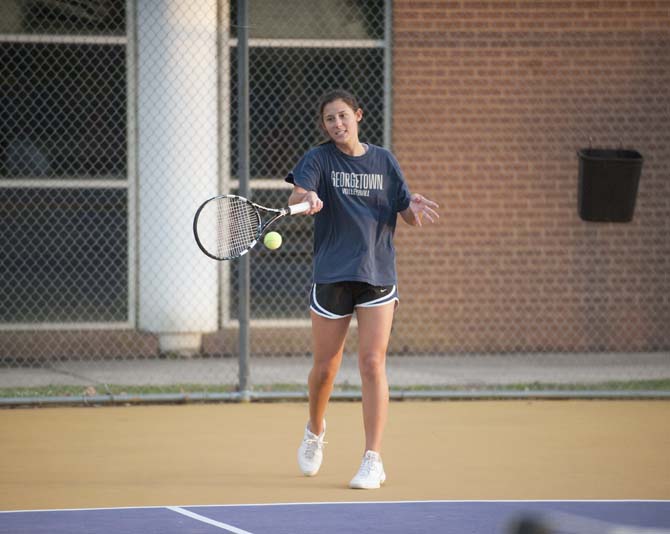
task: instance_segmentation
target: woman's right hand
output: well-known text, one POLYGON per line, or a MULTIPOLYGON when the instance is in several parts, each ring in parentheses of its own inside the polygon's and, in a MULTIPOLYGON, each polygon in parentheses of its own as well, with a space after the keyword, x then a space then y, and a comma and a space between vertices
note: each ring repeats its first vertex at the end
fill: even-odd
POLYGON ((289 205, 292 205, 304 202, 308 202, 310 205, 310 209, 301 213, 304 215, 312 215, 319 212, 323 207, 323 203, 316 193, 313 191, 308 191, 295 185, 294 188, 289 198, 289 205))
POLYGON ((305 196, 303 202, 310 202, 310 209, 304 213, 310 215, 317 213, 323 208, 323 203, 316 193, 313 191, 309 191, 305 196))

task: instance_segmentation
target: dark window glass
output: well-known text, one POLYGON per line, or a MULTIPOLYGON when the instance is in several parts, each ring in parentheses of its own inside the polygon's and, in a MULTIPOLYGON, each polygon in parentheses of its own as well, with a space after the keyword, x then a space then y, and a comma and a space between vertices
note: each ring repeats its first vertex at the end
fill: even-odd
MULTIPOLYGON (((345 88, 357 96, 364 111, 364 117, 360 127, 361 140, 382 145, 384 120, 383 111, 383 49, 255 48, 250 50, 250 173, 252 178, 272 178, 283 179, 305 151, 325 138, 318 125, 318 102, 321 95, 332 88, 345 88)), ((232 79, 231 84, 231 174, 236 177, 238 172, 237 137, 237 76, 236 47, 231 50, 232 79)))
POLYGON ((126 78, 125 45, 97 45, 17 44, 1 43, 0 48, 0 168, 0 178, 114 178, 125 179, 127 145, 126 122, 126 78))
MULTIPOLYGON (((250 38, 299 39, 380 40, 384 38, 384 0, 253 0, 249 5, 250 38)), ((237 0, 230 0, 231 35, 236 38, 237 10, 237 0)))
POLYGON ((125 22, 125 0, 1 0, 0 5, 0 32, 10 34, 39 34, 82 35, 92 34, 101 35, 125 35, 126 31, 125 22))
POLYGON ((127 320, 128 296, 128 279, 127 194, 125 190, 33 189, 18 188, 14 189, 0 189, 0 260, 0 323, 123 321, 127 320))

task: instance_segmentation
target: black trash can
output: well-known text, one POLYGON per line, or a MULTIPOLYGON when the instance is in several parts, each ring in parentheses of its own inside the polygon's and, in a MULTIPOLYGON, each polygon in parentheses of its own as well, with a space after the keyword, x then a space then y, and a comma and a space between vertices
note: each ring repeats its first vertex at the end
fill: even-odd
POLYGON ((633 217, 643 159, 642 155, 635 150, 587 148, 578 151, 579 162, 578 207, 579 215, 583 220, 593 222, 630 222, 633 217))

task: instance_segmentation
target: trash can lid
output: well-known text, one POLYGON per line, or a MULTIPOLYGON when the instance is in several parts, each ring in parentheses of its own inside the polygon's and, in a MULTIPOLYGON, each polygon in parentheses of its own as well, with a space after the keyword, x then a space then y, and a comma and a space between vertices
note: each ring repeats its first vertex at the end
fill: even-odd
POLYGON ((643 156, 636 150, 620 149, 609 149, 589 148, 587 149, 581 149, 578 153, 582 159, 616 161, 621 161, 642 160, 643 156))

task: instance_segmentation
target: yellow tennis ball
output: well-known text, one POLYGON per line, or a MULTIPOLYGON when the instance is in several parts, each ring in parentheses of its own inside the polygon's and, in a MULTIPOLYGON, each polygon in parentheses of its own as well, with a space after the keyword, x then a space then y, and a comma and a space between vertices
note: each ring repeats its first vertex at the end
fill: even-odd
POLYGON ((271 250, 275 250, 279 248, 282 243, 282 239, 281 235, 277 232, 272 231, 266 234, 264 238, 264 244, 267 248, 271 250))

